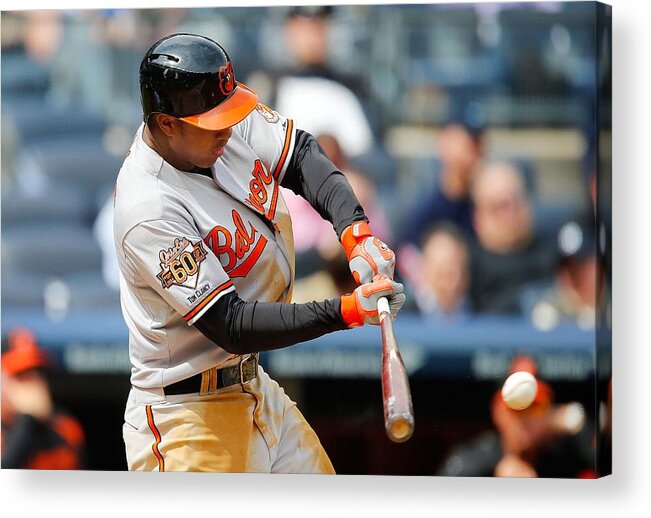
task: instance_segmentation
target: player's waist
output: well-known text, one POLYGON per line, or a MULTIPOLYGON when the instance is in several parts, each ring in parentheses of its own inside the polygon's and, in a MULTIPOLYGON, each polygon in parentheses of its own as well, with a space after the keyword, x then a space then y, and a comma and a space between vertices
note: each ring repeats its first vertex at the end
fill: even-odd
POLYGON ((207 396, 217 394, 220 390, 244 385, 255 379, 258 374, 259 356, 257 353, 243 356, 228 364, 210 368, 181 380, 162 387, 144 388, 132 386, 131 397, 136 403, 147 404, 165 401, 175 401, 186 396, 207 396))
POLYGON ((241 358, 237 364, 219 368, 215 367, 205 370, 200 373, 180 381, 171 384, 164 387, 163 391, 166 396, 172 396, 198 393, 200 395, 207 395, 215 393, 217 390, 237 384, 243 385, 254 379, 257 375, 258 359, 258 354, 252 354, 241 358))

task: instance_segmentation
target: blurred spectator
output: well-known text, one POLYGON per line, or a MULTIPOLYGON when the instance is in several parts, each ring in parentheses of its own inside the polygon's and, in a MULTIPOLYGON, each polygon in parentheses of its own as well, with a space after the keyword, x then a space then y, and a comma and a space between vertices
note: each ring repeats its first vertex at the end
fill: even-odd
POLYGON ((61 19, 61 12, 54 10, 35 10, 21 13, 25 20, 23 39, 25 49, 29 56, 35 61, 39 63, 48 64, 57 51, 63 36, 63 27, 61 19))
POLYGON ((419 284, 418 276, 413 276, 414 272, 420 271, 421 258, 417 248, 423 240, 423 236, 429 227, 440 222, 450 222, 469 235, 475 234, 472 224, 472 206, 470 196, 471 183, 482 158, 482 141, 483 127, 460 118, 451 121, 443 127, 438 143, 438 151, 441 167, 434 190, 426 195, 407 215, 402 222, 397 264, 398 272, 413 288, 417 293, 419 284))
POLYGON ((523 294, 523 309, 536 327, 544 330, 553 328, 562 321, 571 321, 584 330, 595 328, 597 280, 597 265, 596 246, 593 229, 574 220, 562 226, 558 235, 559 262, 553 282, 542 288, 532 288, 523 294))
MULTIPOLYGON (((585 419, 582 407, 578 404, 555 405, 552 388, 546 383, 538 378, 538 389, 535 400, 530 407, 519 411, 508 408, 501 398, 501 388, 494 395, 491 402, 491 416, 495 429, 486 432, 477 438, 455 448, 444 462, 437 475, 447 476, 592 478, 594 462, 593 430, 585 419)), ((526 371, 536 375, 537 367, 530 357, 522 356, 514 359, 509 370, 508 374, 518 371, 526 371)))
POLYGON ((467 296, 467 291, 469 279, 469 250, 463 233, 453 224, 444 222, 434 226, 423 239, 421 271, 420 276, 421 282, 413 286, 415 299, 421 314, 429 318, 442 321, 458 320, 468 316, 469 312, 467 296))
POLYGON ((441 167, 435 190, 429 194, 409 213, 401 240, 417 245, 421 241, 424 231, 433 224, 443 220, 453 222, 470 235, 474 233, 472 222, 472 209, 470 197, 470 188, 473 177, 482 159, 482 140, 483 128, 463 121, 452 121, 442 128, 438 144, 438 151, 441 167))
POLYGON ((533 229, 532 203, 526 191, 523 177, 516 167, 508 163, 494 163, 479 169, 472 186, 472 198, 474 206, 473 223, 477 239, 472 248, 471 275, 471 298, 474 311, 493 313, 517 313, 520 309, 519 303, 521 291, 527 284, 552 279, 556 265, 557 251, 555 246, 540 236, 535 235, 533 229))
POLYGON ((82 469, 84 465, 83 457, 85 445, 84 431, 77 420, 63 411, 54 407, 45 373, 50 363, 45 351, 38 347, 34 335, 27 329, 18 328, 11 331, 8 338, 9 348, 2 356, 2 469, 28 469, 69 470, 82 469))
POLYGON ((290 8, 283 27, 286 46, 291 60, 290 68, 280 72, 274 79, 266 72, 256 72, 246 81, 256 92, 282 114, 294 120, 297 127, 316 135, 327 133, 336 136, 348 157, 361 155, 369 151, 373 143, 373 133, 361 103, 355 93, 345 85, 345 79, 328 65, 328 47, 330 18, 334 10, 333 6, 296 6, 290 8))
POLYGON ((20 136, 17 132, 10 115, 13 108, 12 104, 23 99, 38 101, 45 95, 50 86, 50 59, 57 50, 62 36, 63 29, 60 19, 60 12, 54 10, 10 11, 2 13, 0 34, 2 54, 2 106, 1 157, 1 175, 3 191, 16 180, 15 162, 20 150, 20 136))

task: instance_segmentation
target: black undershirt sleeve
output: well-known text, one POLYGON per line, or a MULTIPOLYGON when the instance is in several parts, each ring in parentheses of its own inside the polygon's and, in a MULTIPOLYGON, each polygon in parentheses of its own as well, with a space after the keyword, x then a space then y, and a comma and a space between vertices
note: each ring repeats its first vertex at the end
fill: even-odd
POLYGON ((289 346, 318 337, 331 332, 348 328, 340 313, 340 298, 316 302, 297 304, 258 302, 247 302, 239 298, 235 291, 224 295, 207 310, 193 325, 209 339, 231 354, 242 354, 260 352, 289 346))
POLYGON ((331 222, 339 238, 344 229, 356 221, 368 221, 363 209, 353 192, 346 178, 331 161, 313 136, 302 130, 297 130, 294 150, 281 184, 308 201, 323 218, 331 222))
MULTIPOLYGON (((246 354, 282 348, 315 338, 331 332, 348 328, 340 313, 340 299, 298 304, 255 302, 247 302, 239 298, 234 291, 223 296, 206 311, 194 324, 204 335, 231 354, 246 354)), ((333 164, 311 134, 297 129, 294 150, 281 184, 307 200, 323 218, 331 222, 339 238, 345 228, 356 221, 369 221, 345 177, 333 164)))

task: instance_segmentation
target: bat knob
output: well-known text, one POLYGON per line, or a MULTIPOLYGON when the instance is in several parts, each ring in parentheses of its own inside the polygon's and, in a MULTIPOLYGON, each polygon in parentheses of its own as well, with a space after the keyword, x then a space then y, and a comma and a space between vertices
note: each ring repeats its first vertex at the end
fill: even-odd
POLYGON ((389 423, 387 424, 386 429, 388 437, 394 442, 399 443, 405 442, 411 438, 414 430, 414 420, 409 416, 398 416, 389 423))

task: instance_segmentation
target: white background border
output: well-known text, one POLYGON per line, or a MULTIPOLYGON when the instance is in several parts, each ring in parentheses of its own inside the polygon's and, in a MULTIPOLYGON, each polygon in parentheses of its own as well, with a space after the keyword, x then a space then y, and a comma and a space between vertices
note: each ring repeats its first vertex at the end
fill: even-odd
MULTIPOLYGON (((334 517, 391 515, 397 518, 417 513, 429 516, 486 516, 509 517, 522 513, 532 517, 569 516, 639 516, 651 501, 651 459, 649 455, 649 367, 651 292, 649 251, 649 184, 650 114, 649 52, 651 45, 648 3, 638 0, 613 0, 614 66, 613 72, 614 154, 614 384, 614 476, 597 481, 461 479, 426 477, 338 477, 193 474, 145 474, 137 473, 1 471, 0 476, 0 502, 4 513, 16 512, 27 517, 38 511, 48 517, 59 516, 182 516, 201 512, 204 516, 244 518, 275 516, 320 516, 326 513, 334 517)), ((93 7, 172 7, 184 4, 177 1, 133 1, 106 0, 91 3, 93 7)), ((52 2, 23 0, 19 1, 2 2, 2 9, 48 8, 52 2)), ((191 6, 230 5, 282 5, 282 2, 211 2, 192 0, 191 6)), ((56 4, 60 8, 89 8, 91 2, 65 1, 56 4)), ((370 3, 360 0, 347 3, 370 3)))

